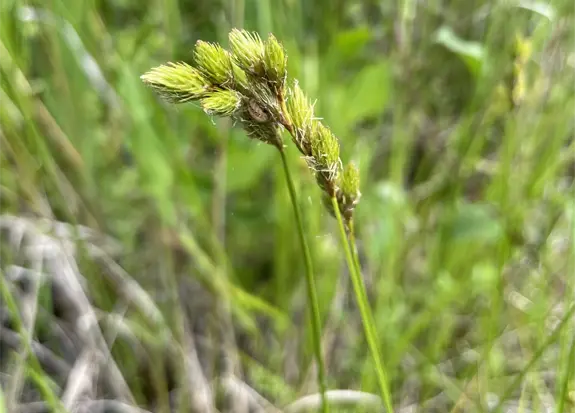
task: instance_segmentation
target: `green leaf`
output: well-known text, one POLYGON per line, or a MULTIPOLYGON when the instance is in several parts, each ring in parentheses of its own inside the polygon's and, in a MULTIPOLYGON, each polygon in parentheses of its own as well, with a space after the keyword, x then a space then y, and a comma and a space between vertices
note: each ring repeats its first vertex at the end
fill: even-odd
POLYGON ((411 213, 406 194, 401 187, 391 182, 386 181, 377 184, 372 188, 365 188, 369 190, 358 212, 361 211, 365 217, 375 217, 372 229, 366 234, 367 240, 365 247, 369 257, 377 261, 381 261, 387 253, 398 244, 398 240, 403 236, 405 226, 411 218, 411 213))
POLYGON ((336 136, 340 137, 345 135, 349 129, 349 126, 346 117, 339 115, 347 108, 346 103, 349 99, 348 94, 349 87, 345 85, 335 86, 329 88, 321 98, 320 104, 322 109, 321 113, 322 117, 326 116, 326 121, 336 136))
POLYGON ((241 307, 252 311, 256 311, 262 314, 264 314, 272 318, 277 324, 280 329, 284 329, 289 326, 290 322, 288 317, 279 309, 260 298, 245 291, 239 287, 231 284, 231 292, 234 298, 241 307))
POLYGON ((490 206, 485 204, 462 204, 455 212, 446 219, 445 224, 452 241, 460 243, 473 242, 482 243, 495 243, 503 234, 503 227, 490 206))
POLYGON ((342 121, 341 125, 347 131, 356 125, 359 121, 382 114, 388 102, 391 88, 391 81, 390 68, 388 62, 380 62, 367 67, 360 72, 346 89, 347 94, 345 100, 340 103, 339 111, 333 114, 341 117, 342 121))
MULTIPOLYGON (((323 88, 329 89, 334 84, 341 80, 340 75, 351 66, 359 62, 365 54, 364 51, 367 45, 372 38, 372 33, 369 27, 363 26, 348 30, 337 34, 331 43, 327 53, 321 58, 321 71, 323 88)), ((359 67, 365 66, 364 62, 359 67)))
POLYGON ((371 39, 372 37, 372 33, 368 27, 364 26, 345 31, 337 35, 335 39, 335 49, 340 60, 341 61, 352 59, 360 53, 371 39))
POLYGON ((548 20, 552 22, 555 20, 556 12, 555 8, 545 2, 524 0, 519 2, 516 7, 525 9, 531 11, 540 15, 547 18, 548 20))
POLYGON ((464 62, 473 75, 477 77, 479 74, 485 59, 485 52, 484 47, 480 43, 461 39, 451 28, 444 26, 439 29, 435 36, 435 42, 442 45, 446 48, 459 56, 464 62))
POLYGON ((159 212, 166 222, 173 222, 175 217, 172 193, 174 181, 174 173, 166 152, 152 122, 152 110, 144 104, 146 100, 143 95, 143 86, 138 83, 139 79, 128 65, 124 65, 120 82, 120 94, 123 98, 126 105, 132 109, 132 125, 133 132, 125 142, 126 146, 133 156, 136 165, 140 173, 139 176, 142 189, 155 201, 159 212))
POLYGON ((245 144, 246 139, 245 132, 239 130, 234 132, 229 142, 228 149, 227 176, 227 186, 229 191, 243 191, 255 186, 257 181, 261 179, 264 173, 269 172, 270 165, 277 156, 277 152, 267 145, 261 145, 254 141, 247 141, 248 145, 245 144))
POLYGON ((472 275, 471 279, 474 287, 479 293, 492 291, 496 287, 499 275, 497 268, 490 262, 481 262, 474 265, 472 271, 472 275))

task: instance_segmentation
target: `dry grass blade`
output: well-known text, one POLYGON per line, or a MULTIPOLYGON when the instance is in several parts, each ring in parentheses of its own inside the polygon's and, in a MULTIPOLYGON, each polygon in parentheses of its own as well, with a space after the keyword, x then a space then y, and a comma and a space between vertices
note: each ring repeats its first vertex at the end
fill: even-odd
MULTIPOLYGON (((12 372, 7 375, 12 378, 7 386, 6 395, 7 405, 12 406, 16 404, 19 397, 25 381, 25 374, 28 355, 26 351, 33 342, 33 334, 35 327, 38 308, 38 296, 43 279, 42 267, 43 263, 42 259, 31 259, 34 270, 29 270, 13 266, 9 269, 11 274, 7 274, 14 281, 23 281, 27 286, 19 296, 18 305, 20 311, 20 315, 13 315, 21 318, 24 337, 21 338, 28 342, 21 348, 21 354, 13 368, 12 372)), ((19 225, 17 229, 18 235, 18 244, 21 241, 20 232, 23 228, 19 225)))
POLYGON ((97 376, 99 368, 96 358, 96 353, 90 349, 85 349, 77 360, 68 378, 68 384, 61 397, 64 407, 69 410, 73 410, 74 406, 78 403, 80 398, 83 397, 93 389, 95 379, 97 376))
MULTIPOLYGON (((373 394, 359 391, 349 390, 330 390, 325 393, 326 398, 330 405, 341 407, 346 406, 350 406, 374 409, 374 411, 381 411, 384 407, 380 397, 373 394)), ((319 410, 321 406, 321 396, 319 393, 302 397, 284 408, 284 413, 298 413, 313 410, 319 410)))
MULTIPOLYGON (((90 400, 86 401, 83 401, 74 412, 83 413, 105 413, 109 412, 122 413, 152 413, 150 411, 128 404, 114 400, 90 400)), ((15 413, 52 413, 50 408, 45 402, 33 402, 31 403, 23 404, 16 407, 15 413)))
MULTIPOLYGON (((52 351, 36 341, 32 341, 31 346, 35 356, 48 373, 54 376, 58 381, 63 383, 70 373, 71 367, 68 363, 52 352, 52 351)), ((17 349, 22 346, 21 337, 16 333, 8 329, 2 327, 0 330, 0 342, 4 343, 13 349, 17 349)))
MULTIPOLYGON (((118 367, 111 357, 109 349, 98 326, 96 314, 85 291, 84 285, 85 281, 78 268, 75 258, 75 249, 74 242, 64 235, 60 230, 60 238, 46 232, 47 229, 57 229, 53 232, 57 232, 63 227, 47 220, 39 223, 23 218, 11 216, 0 216, 0 227, 10 231, 14 228, 18 233, 23 232, 22 241, 13 247, 23 247, 24 254, 38 272, 44 273, 51 278, 62 294, 61 298, 73 311, 73 320, 78 336, 82 338, 86 348, 97 349, 109 362, 105 367, 112 388, 119 400, 133 402, 133 397, 129 388, 118 367)), ((35 312, 33 305, 31 315, 35 312)))
POLYGON ((190 334, 185 334, 184 343, 184 362, 189 388, 191 392, 192 411, 211 413, 216 411, 215 407, 213 403, 214 398, 212 389, 203 372, 195 345, 193 336, 190 334))
POLYGON ((105 274, 119 287, 119 292, 126 298, 128 302, 133 303, 144 315, 158 326, 166 329, 166 323, 160 310, 155 303, 152 297, 116 262, 107 254, 103 252, 94 258, 102 263, 106 270, 105 274))
MULTIPOLYGON (((281 413, 281 410, 277 408, 254 389, 247 384, 231 374, 227 374, 222 380, 221 385, 230 398, 234 400, 242 400, 243 404, 242 408, 246 411, 256 413, 281 413)), ((239 411, 240 410, 234 410, 234 412, 239 411)))

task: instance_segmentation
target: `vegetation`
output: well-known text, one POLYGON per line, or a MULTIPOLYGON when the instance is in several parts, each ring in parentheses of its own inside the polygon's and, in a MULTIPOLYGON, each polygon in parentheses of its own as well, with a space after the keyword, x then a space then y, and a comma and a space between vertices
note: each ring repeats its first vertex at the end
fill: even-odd
POLYGON ((6 0, 0 6, 0 200, 2 324, 0 334, 0 411, 292 412, 321 409, 322 392, 330 411, 461 412, 568 412, 575 409, 575 225, 574 179, 575 15, 572 2, 445 1, 418 2, 338 1, 168 1, 145 4, 136 1, 6 0), (225 82, 227 54, 209 44, 228 46, 235 63, 234 85, 225 82), (250 72, 255 56, 267 70, 250 72))

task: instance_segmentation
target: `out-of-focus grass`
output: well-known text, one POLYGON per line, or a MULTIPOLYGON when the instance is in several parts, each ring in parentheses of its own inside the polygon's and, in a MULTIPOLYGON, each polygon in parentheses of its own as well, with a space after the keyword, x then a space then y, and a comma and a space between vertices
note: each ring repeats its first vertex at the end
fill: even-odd
MULTIPOLYGON (((113 356, 138 404, 159 412, 175 399, 204 408, 198 390, 229 370, 279 408, 314 390, 311 345, 306 325, 303 267, 281 168, 273 151, 248 139, 228 123, 213 122, 195 106, 167 107, 142 86, 138 75, 164 61, 189 60, 196 39, 222 41, 232 26, 274 33, 288 49, 290 72, 316 102, 317 111, 340 138, 344 157, 357 159, 361 167, 363 197, 356 215, 361 259, 397 407, 416 405, 416 411, 484 411, 498 403, 517 403, 517 411, 541 411, 548 406, 565 413, 573 408, 573 322, 558 323, 573 309, 575 254, 573 184, 575 158, 573 112, 575 103, 573 7, 570 1, 509 3, 480 1, 413 2, 341 1, 232 1, 98 2, 62 0, 44 2, 2 1, 0 23, 1 204, 3 216, 40 217, 70 224, 74 240, 81 225, 116 239, 116 248, 103 257, 88 253, 90 241, 79 242, 74 256, 85 293, 97 314, 113 356), (152 319, 135 296, 158 307, 162 320, 152 319), (202 371, 190 367, 197 353, 202 371)), ((375 391, 377 387, 337 242, 335 222, 325 212, 304 162, 290 148, 308 233, 319 278, 330 388, 375 391)), ((43 288, 35 326, 35 339, 74 366, 51 326, 67 314, 66 298, 43 288)), ((2 267, 30 267, 16 243, 3 238, 2 267)), ((63 329, 74 341, 79 332, 74 323, 63 329)), ((13 358, 2 357, 2 369, 9 372, 13 358)), ((62 276, 52 268, 42 268, 52 279, 62 276)), ((110 394, 95 392, 93 398, 110 398, 110 394)))

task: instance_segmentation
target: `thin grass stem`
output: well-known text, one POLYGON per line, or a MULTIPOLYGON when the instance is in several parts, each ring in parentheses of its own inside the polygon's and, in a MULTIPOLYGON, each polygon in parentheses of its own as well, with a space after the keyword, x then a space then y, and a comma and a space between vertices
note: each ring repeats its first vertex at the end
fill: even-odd
POLYGON ((360 312, 369 349, 375 365, 376 374, 382 398, 388 413, 393 413, 393 407, 391 394, 384 366, 379 353, 379 343, 377 337, 374 320, 367 298, 367 294, 359 272, 356 267, 356 261, 350 247, 343 219, 339 209, 339 206, 336 198, 332 197, 332 204, 338 224, 340 232, 341 241, 343 245, 353 287, 360 312))
POLYGON ((575 377, 574 373, 575 367, 575 339, 572 339, 568 356, 567 361, 568 359, 567 367, 562 380, 563 382, 561 386, 560 394, 559 399, 559 405, 557 409, 557 413, 564 413, 566 408, 565 406, 568 400, 569 396, 569 386, 570 378, 575 377))
POLYGON ((347 222, 348 226, 348 234, 349 242, 352 253, 354 263, 357 273, 361 275, 361 265, 360 265, 355 233, 354 221, 353 218, 347 222))
POLYGON ((289 192, 301 246, 304 256, 304 260, 306 272, 306 279, 308 298, 311 307, 310 318, 312 330, 312 335, 314 351, 317 363, 318 373, 318 382, 322 399, 322 413, 329 413, 329 408, 325 394, 327 389, 324 364, 322 356, 321 343, 321 323, 318 299, 315 284, 312 261, 310 252, 304 232, 302 218, 292 177, 285 153, 283 148, 278 147, 281 157, 289 192))

